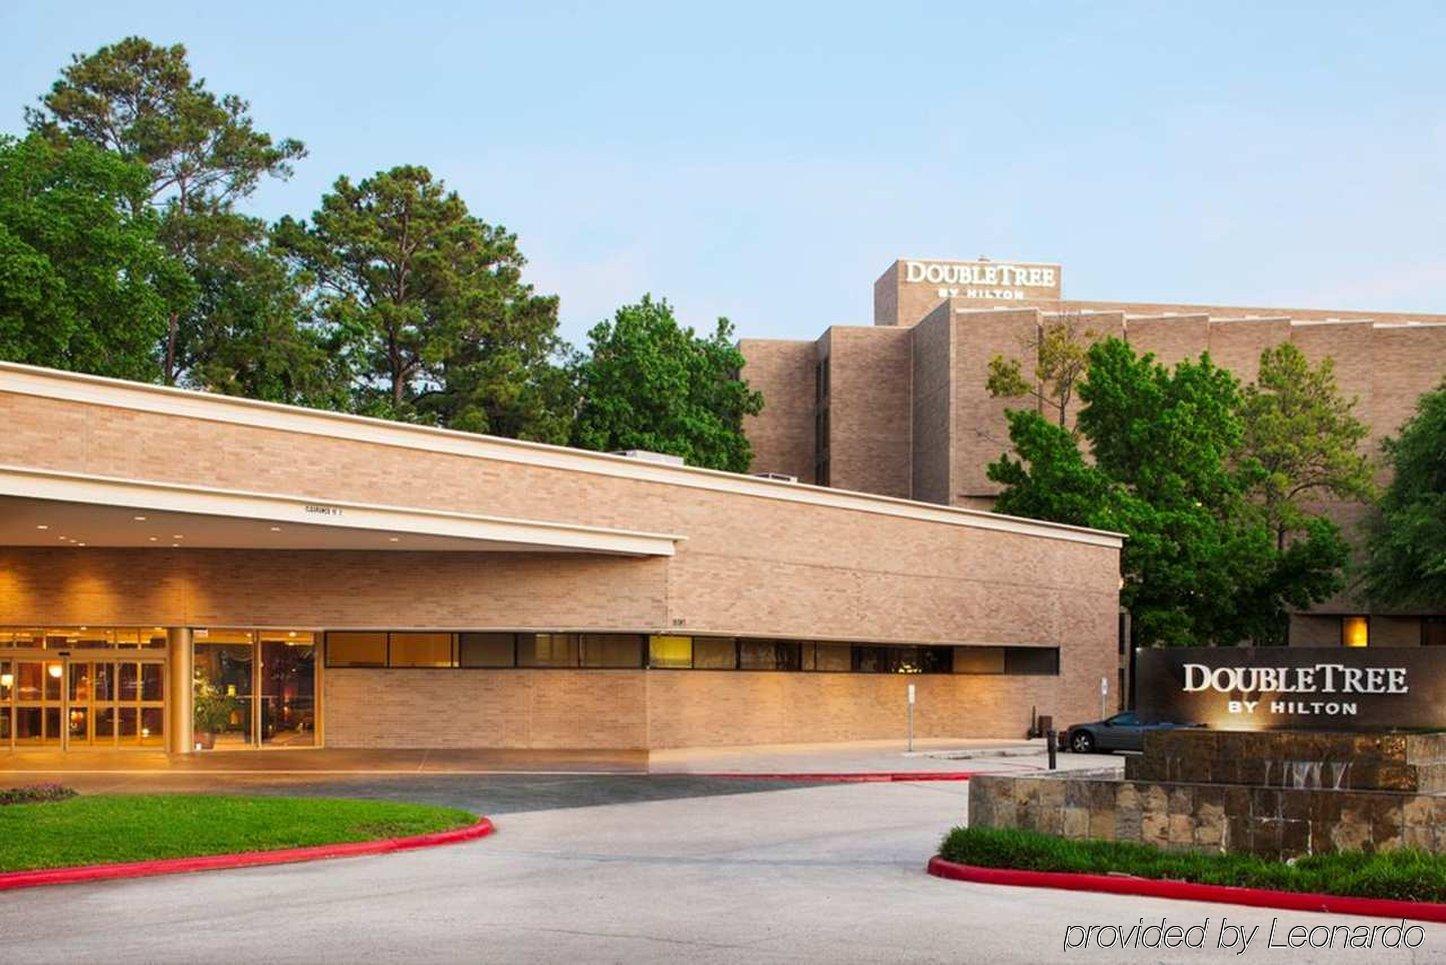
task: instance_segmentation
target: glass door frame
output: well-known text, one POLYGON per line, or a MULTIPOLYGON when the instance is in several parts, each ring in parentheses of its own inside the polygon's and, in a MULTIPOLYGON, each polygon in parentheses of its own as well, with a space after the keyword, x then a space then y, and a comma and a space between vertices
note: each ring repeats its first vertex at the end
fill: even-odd
POLYGON ((208 643, 211 631, 233 635, 244 635, 247 641, 221 640, 221 645, 248 646, 251 652, 250 693, 244 698, 250 704, 247 711, 250 739, 227 746, 214 746, 213 751, 295 750, 318 749, 325 745, 322 723, 324 661, 321 652, 325 633, 319 629, 211 627, 191 629, 192 663, 196 667, 196 653, 208 643), (268 696, 263 692, 265 677, 264 649, 267 642, 277 642, 276 634, 306 635, 311 638, 313 677, 312 691, 313 741, 309 744, 277 744, 267 740, 263 728, 265 723, 264 702, 268 696))
POLYGON ((12 679, 7 693, 0 697, 0 710, 8 719, 8 738, 0 741, 0 751, 55 750, 67 752, 74 748, 89 748, 123 750, 152 750, 165 748, 166 740, 164 728, 169 726, 169 713, 173 697, 167 684, 168 658, 164 651, 131 649, 66 649, 46 650, 17 648, 0 651, 0 664, 12 679), (109 740, 96 740, 95 721, 98 704, 94 697, 94 681, 90 682, 91 696, 83 702, 71 699, 71 670, 75 665, 109 664, 112 668, 111 698, 100 703, 120 713, 126 706, 135 710, 137 731, 135 741, 125 742, 114 725, 109 740), (120 668, 123 664, 160 666, 161 698, 158 702, 144 699, 144 672, 137 670, 136 697, 123 701, 119 688, 120 668), (36 742, 22 742, 17 734, 20 710, 34 708, 41 710, 42 733, 46 733, 46 712, 54 708, 59 712, 58 732, 51 741, 48 734, 36 742), (41 687, 39 700, 20 700, 20 664, 38 664, 41 668, 41 687), (160 709, 163 729, 159 744, 146 744, 139 740, 147 709, 160 709), (71 710, 83 708, 87 714, 86 737, 72 740, 70 729, 71 710), (45 697, 46 683, 55 678, 59 686, 58 700, 45 697), (53 665, 61 669, 57 678, 49 671, 53 665))

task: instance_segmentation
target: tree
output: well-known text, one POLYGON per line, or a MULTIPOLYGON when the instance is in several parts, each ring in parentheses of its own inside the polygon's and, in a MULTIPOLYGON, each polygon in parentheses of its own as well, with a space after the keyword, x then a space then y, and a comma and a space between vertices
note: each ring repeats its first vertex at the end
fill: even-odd
POLYGON ((145 194, 146 170, 115 155, 84 144, 61 148, 33 135, 23 141, 0 136, 0 357, 20 362, 146 381, 156 376, 155 347, 174 305, 187 301, 192 287, 183 269, 157 241, 158 221, 152 212, 131 202, 145 194))
POLYGON ((1380 513, 1368 541, 1366 592, 1372 601, 1383 606, 1438 608, 1446 604, 1446 380, 1440 387, 1421 396, 1411 419, 1403 426, 1399 436, 1385 441, 1384 448, 1394 474, 1380 501, 1380 513))
POLYGON ((1032 398, 1038 411, 1050 410, 1058 425, 1066 426, 1076 384, 1086 372, 1089 346, 1099 337, 1097 332, 1085 326, 1083 316, 1078 313, 1062 313, 1037 328, 1035 334, 1024 339, 1021 346, 1027 357, 1034 357, 1033 382, 1024 378, 1021 360, 996 355, 989 363, 986 387, 993 397, 1032 398))
POLYGON ((556 335, 557 298, 537 295, 520 277, 525 262, 513 234, 471 216, 464 201, 423 167, 402 165, 356 183, 340 177, 307 224, 285 217, 275 228, 276 243, 315 281, 312 309, 322 322, 336 329, 359 381, 354 405, 361 413, 552 442, 565 441, 572 410, 566 375, 559 370, 564 347, 556 335))
POLYGON ((350 373, 336 331, 312 322, 303 293, 310 281, 290 268, 285 260, 270 248, 265 225, 254 219, 233 215, 211 221, 213 230, 195 270, 198 290, 197 314, 206 318, 206 325, 184 330, 176 351, 188 384, 208 391, 317 408, 346 410, 350 401, 350 373))
MULTIPOLYGON (((192 74, 183 45, 163 47, 133 35, 86 56, 76 55, 41 101, 41 108, 26 110, 30 128, 56 140, 83 140, 146 166, 150 176, 146 191, 131 200, 137 211, 148 203, 161 213, 160 237, 171 252, 197 276, 211 269, 203 261, 234 228, 225 224, 236 201, 250 194, 264 176, 290 177, 292 161, 305 155, 303 144, 290 138, 277 141, 254 127, 247 102, 235 95, 217 96, 192 74)), ((170 314, 160 354, 163 380, 170 385, 183 379, 180 343, 216 344, 216 336, 203 333, 210 317, 198 310, 187 312, 178 307, 170 314)))
POLYGON ((1261 472, 1252 487, 1252 495, 1261 502, 1279 550, 1284 551, 1289 535, 1304 532, 1318 515, 1309 511, 1309 504, 1324 497, 1363 502, 1376 498, 1371 461, 1359 449, 1369 430, 1353 413, 1357 400, 1342 397, 1335 382, 1333 359, 1327 358, 1314 368, 1294 344, 1286 343, 1262 351, 1257 381, 1245 388, 1240 409, 1245 432, 1241 455, 1259 464, 1261 472))
POLYGON ((681 456, 692 465, 738 472, 747 472, 753 453, 741 426, 744 416, 761 412, 763 397, 738 376, 745 360, 735 345, 731 323, 720 317, 711 336, 700 336, 690 327, 680 327, 668 302, 645 294, 640 302, 620 308, 612 320, 602 321, 589 332, 589 356, 580 364, 579 381, 582 401, 573 436, 574 445, 596 450, 644 449, 681 456))
POLYGON ((1346 549, 1335 528, 1325 521, 1312 522, 1304 535, 1282 551, 1276 547, 1265 514, 1246 495, 1260 469, 1240 454, 1244 439, 1239 382, 1204 356, 1170 370, 1115 338, 1091 346, 1086 374, 1079 387, 1078 435, 1030 410, 1008 414, 1013 450, 988 468, 990 478, 1005 485, 995 507, 998 511, 1124 532, 1122 603, 1132 611, 1134 637, 1140 644, 1231 644, 1243 639, 1282 643, 1288 609, 1310 604, 1339 590, 1346 549), (1078 446, 1088 444, 1090 459, 1078 446))

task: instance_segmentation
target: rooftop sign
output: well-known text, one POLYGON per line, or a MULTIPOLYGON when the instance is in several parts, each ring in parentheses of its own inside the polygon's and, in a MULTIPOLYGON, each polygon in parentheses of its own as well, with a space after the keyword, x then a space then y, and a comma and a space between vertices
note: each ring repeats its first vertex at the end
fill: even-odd
POLYGON ((905 260, 901 266, 900 286, 929 288, 937 298, 960 298, 1002 302, 1058 299, 1060 295, 1060 266, 1030 263, 980 261, 968 262, 905 260))

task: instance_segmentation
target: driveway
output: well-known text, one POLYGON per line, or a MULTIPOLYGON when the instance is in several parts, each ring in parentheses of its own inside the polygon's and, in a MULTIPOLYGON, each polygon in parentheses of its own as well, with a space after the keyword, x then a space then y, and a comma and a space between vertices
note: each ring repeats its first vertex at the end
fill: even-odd
MULTIPOLYGON (((1261 949, 1273 917, 1284 926, 1368 921, 1200 904, 975 885, 933 879, 921 870, 945 829, 963 818, 967 784, 945 782, 804 786, 685 777, 508 775, 401 778, 316 785, 311 791, 432 800, 471 805, 496 818, 497 834, 470 844, 388 856, 8 893, 0 901, 0 961, 356 962, 361 960, 626 962, 925 961, 1259 961, 1408 961, 1409 952, 1261 949), (1184 954, 1063 951, 1064 926, 1160 920, 1191 926, 1210 918, 1212 935, 1222 917, 1262 928, 1248 957, 1217 950, 1184 954)), ((1426 944, 1413 955, 1416 961, 1446 960, 1446 927, 1426 926, 1426 944)))

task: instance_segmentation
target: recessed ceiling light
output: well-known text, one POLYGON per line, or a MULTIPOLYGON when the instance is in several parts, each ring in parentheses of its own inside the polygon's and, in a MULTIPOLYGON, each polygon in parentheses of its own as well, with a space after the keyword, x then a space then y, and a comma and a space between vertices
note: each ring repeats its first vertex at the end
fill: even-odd
POLYGON ((48 524, 37 524, 36 528, 39 530, 48 530, 49 528, 48 524))
POLYGON ((152 537, 149 537, 149 541, 157 541, 158 537, 154 536, 150 536, 152 537))
POLYGON ((399 537, 393 536, 394 537, 389 537, 389 541, 393 542, 397 542, 399 541, 399 537))
POLYGON ((184 538, 182 534, 173 534, 172 538, 178 540, 184 538))
POLYGON ((178 547, 181 545, 178 543, 172 543, 171 546, 174 547, 178 547))
POLYGON ((86 543, 82 541, 83 542, 78 542, 76 545, 83 547, 87 545, 86 543))
POLYGON ((143 515, 137 515, 132 518, 136 521, 144 521, 148 518, 143 515))
POLYGON ((280 532, 282 527, 277 526, 272 526, 269 528, 271 532, 280 532))

